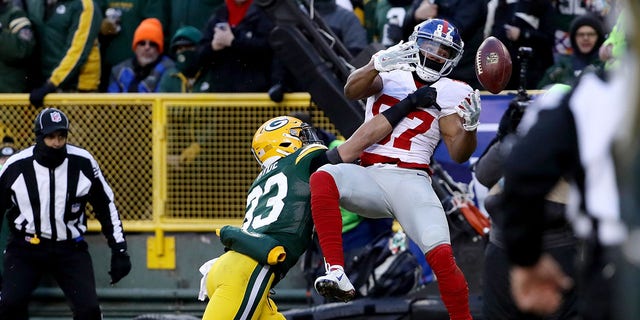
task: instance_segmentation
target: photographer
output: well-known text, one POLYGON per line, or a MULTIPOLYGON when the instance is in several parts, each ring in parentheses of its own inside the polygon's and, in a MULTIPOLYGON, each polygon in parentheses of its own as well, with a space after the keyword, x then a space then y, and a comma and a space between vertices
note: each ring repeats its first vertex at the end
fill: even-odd
MULTIPOLYGON (((525 130, 536 119, 537 106, 524 91, 520 91, 517 97, 512 100, 500 121, 497 135, 481 157, 474 165, 475 176, 479 182, 491 190, 483 203, 492 220, 489 242, 485 250, 485 267, 483 273, 483 317, 487 319, 565 319, 576 315, 576 291, 572 290, 565 294, 563 307, 550 317, 544 317, 522 312, 517 308, 510 294, 509 263, 506 252, 502 225, 504 217, 501 200, 503 184, 504 163, 513 145, 517 142, 519 133, 525 130)), ((576 241, 570 226, 563 217, 568 196, 569 184, 562 179, 547 196, 544 211, 540 217, 544 222, 543 249, 558 261, 565 273, 571 276, 575 275, 573 264, 576 253, 576 241)), ((546 95, 562 95, 567 92, 569 87, 564 85, 554 85, 546 95)))

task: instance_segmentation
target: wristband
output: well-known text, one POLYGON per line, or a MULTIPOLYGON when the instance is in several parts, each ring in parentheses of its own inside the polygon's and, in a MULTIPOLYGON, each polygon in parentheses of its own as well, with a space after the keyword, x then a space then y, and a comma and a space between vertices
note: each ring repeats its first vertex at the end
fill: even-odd
POLYGON ((411 112, 414 108, 414 99, 413 94, 410 94, 409 96, 381 113, 388 121, 392 127, 394 127, 411 112))
POLYGON ((335 164, 343 163, 343 160, 339 154, 337 148, 335 148, 330 150, 325 153, 330 164, 335 164))

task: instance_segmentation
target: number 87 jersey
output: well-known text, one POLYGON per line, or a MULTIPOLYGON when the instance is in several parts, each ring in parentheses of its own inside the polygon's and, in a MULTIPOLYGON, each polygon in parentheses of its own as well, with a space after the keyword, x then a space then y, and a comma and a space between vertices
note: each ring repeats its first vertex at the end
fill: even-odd
MULTIPOLYGON (((361 158, 362 164, 366 166, 378 163, 392 163, 400 167, 422 169, 428 168, 431 157, 441 137, 438 119, 457 113, 456 108, 474 92, 467 83, 442 77, 430 85, 437 90, 437 102, 442 110, 438 110, 434 108, 419 108, 413 111, 394 128, 391 134, 365 150, 361 158)), ((395 71, 379 73, 383 81, 383 89, 378 93, 369 97, 366 104, 365 121, 369 120, 379 113, 384 111, 406 97, 422 85, 414 80, 411 72, 396 70, 395 71)))

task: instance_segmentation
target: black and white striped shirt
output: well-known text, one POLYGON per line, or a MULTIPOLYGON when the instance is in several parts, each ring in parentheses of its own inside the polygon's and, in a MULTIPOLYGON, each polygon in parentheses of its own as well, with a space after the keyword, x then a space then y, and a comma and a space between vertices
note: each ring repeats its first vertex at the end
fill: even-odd
POLYGON ((87 150, 67 143, 67 157, 61 165, 54 169, 42 166, 34 159, 34 145, 8 158, 0 173, 0 219, 6 213, 10 229, 17 234, 35 235, 40 238, 60 241, 77 239, 87 231, 85 210, 87 202, 91 203, 97 218, 102 226, 102 231, 111 247, 116 243, 123 243, 125 239, 119 214, 114 203, 114 194, 101 172, 97 162, 87 150))

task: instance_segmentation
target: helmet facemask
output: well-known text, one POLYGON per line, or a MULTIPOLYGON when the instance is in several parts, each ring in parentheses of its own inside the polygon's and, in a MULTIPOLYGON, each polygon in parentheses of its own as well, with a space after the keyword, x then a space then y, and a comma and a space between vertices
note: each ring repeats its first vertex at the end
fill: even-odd
POLYGON ((253 139, 251 151, 257 161, 263 168, 282 158, 287 156, 308 144, 315 143, 323 143, 318 138, 314 128, 294 117, 285 116, 271 119, 264 123, 256 132, 253 139))
POLYGON ((295 127, 291 129, 297 131, 296 136, 301 140, 304 146, 311 144, 324 144, 322 140, 318 136, 316 131, 313 127, 306 123, 304 123, 299 127, 295 127))
POLYGON ((408 40, 415 41, 420 50, 419 58, 420 62, 416 67, 416 74, 423 80, 429 82, 436 82, 440 77, 448 75, 458 63, 462 55, 463 49, 463 43, 457 32, 457 29, 447 22, 439 19, 430 19, 416 26, 413 33, 408 40))

